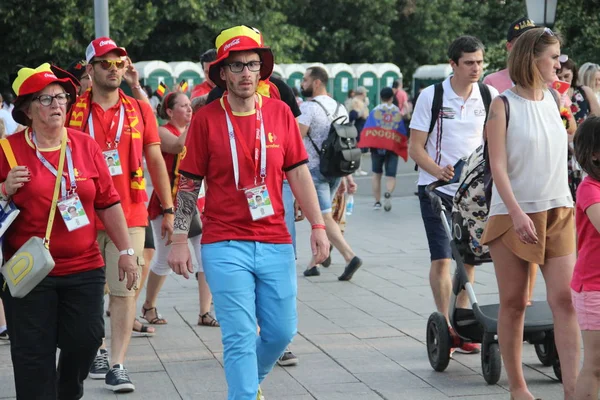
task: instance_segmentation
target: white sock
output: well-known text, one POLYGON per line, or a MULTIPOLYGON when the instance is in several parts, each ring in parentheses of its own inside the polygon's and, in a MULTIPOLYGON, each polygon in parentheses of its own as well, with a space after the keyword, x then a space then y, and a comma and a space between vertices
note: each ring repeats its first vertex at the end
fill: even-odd
POLYGON ((5 332, 3 331, 7 330, 7 326, 5 325, 0 325, 0 333, 5 332))

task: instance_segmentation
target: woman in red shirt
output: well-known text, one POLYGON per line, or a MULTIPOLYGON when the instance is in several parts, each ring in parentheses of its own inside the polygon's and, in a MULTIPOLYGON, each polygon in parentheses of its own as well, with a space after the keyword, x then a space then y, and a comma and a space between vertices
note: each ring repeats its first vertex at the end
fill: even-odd
MULTIPOLYGON (((183 92, 170 92, 164 99, 157 109, 160 118, 169 122, 159 128, 159 134, 161 141, 161 149, 169 175, 171 183, 173 200, 176 196, 179 178, 179 163, 186 155, 186 149, 185 145, 188 129, 192 116, 192 109, 190 101, 183 92)), ((162 220, 162 208, 157 195, 153 191, 148 207, 149 216, 154 237, 155 249, 155 254, 151 263, 146 292, 146 299, 142 308, 142 316, 151 324, 167 324, 166 320, 159 315, 155 305, 160 290, 167 276, 172 271, 167 262, 170 246, 160 236, 162 220)), ((212 298, 201 263, 200 246, 200 225, 199 216, 197 211, 188 238, 190 243, 194 248, 197 261, 197 272, 200 306, 198 325, 219 326, 218 322, 210 313, 212 298)))
POLYGON ((57 212, 52 226, 49 249, 56 266, 32 291, 22 298, 14 298, 2 280, 0 294, 4 302, 11 342, 11 350, 17 397, 24 399, 80 399, 83 395, 83 383, 104 335, 103 300, 105 276, 104 265, 96 239, 95 212, 106 226, 109 235, 122 252, 119 261, 119 275, 127 280, 127 286, 132 287, 137 279, 135 259, 127 253, 131 246, 122 208, 100 148, 89 136, 64 127, 68 107, 76 96, 75 86, 67 79, 58 79, 46 63, 36 69, 22 68, 13 84, 17 97, 12 114, 15 120, 28 128, 12 135, 8 139, 18 165, 11 169, 5 152, 0 152, 0 192, 3 199, 11 199, 21 212, 8 230, 3 241, 4 258, 8 260, 32 236, 44 238, 54 191, 58 162, 61 151, 66 152, 57 212), (56 347, 61 349, 59 361, 56 368, 56 347), (68 209, 76 207, 77 213, 69 214, 68 209))

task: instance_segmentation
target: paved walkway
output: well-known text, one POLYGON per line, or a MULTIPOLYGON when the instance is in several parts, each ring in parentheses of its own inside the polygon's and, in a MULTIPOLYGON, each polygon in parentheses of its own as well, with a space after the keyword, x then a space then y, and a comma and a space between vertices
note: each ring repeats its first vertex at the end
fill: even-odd
MULTIPOLYGON (((308 259, 308 223, 299 224, 298 296, 299 332, 291 348, 300 358, 299 366, 284 368, 276 367, 262 385, 267 400, 373 400, 377 399, 420 400, 462 399, 477 400, 505 400, 509 397, 504 371, 498 385, 487 385, 482 377, 479 355, 457 355, 444 373, 433 372, 429 364, 424 343, 427 318, 434 308, 428 282, 428 252, 417 199, 413 196, 393 199, 393 209, 389 213, 371 210, 372 199, 367 196, 367 180, 361 179, 362 189, 356 199, 355 213, 348 220, 347 239, 364 263, 351 282, 338 282, 337 277, 343 269, 343 258, 334 251, 332 267, 322 270, 322 276, 308 279, 301 275, 308 259)), ((198 310, 196 283, 170 275, 161 294, 158 306, 169 325, 159 327, 155 338, 132 338, 126 365, 136 386, 136 392, 123 396, 129 399, 226 399, 226 387, 222 366, 222 349, 219 329, 196 326, 198 310)), ((526 345, 524 358, 526 377, 534 394, 546 400, 561 399, 562 386, 554 380, 551 368, 543 367, 537 359, 532 346, 526 345)), ((478 268, 476 290, 480 303, 497 302, 497 289, 491 264, 478 268)), ((8 345, 0 348, 0 398, 15 397, 8 345)), ((102 381, 87 380, 85 399, 108 399, 118 397, 105 389, 102 381)), ((539 276, 535 298, 540 300, 545 298, 544 281, 539 276)))

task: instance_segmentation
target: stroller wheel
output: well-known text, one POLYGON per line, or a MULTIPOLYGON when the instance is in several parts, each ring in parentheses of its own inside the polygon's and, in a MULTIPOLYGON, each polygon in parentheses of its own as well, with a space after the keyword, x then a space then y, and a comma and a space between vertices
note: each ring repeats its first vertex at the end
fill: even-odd
POLYGON ((552 365, 554 373, 557 379, 562 383, 562 373, 561 369, 560 360, 557 355, 552 365))
POLYGON ((488 343, 484 341, 482 348, 481 355, 481 362, 483 375, 486 382, 491 385, 496 384, 499 380, 501 374, 502 364, 501 356, 498 343, 488 343))
POLYGON ((426 337, 429 362, 434 370, 440 372, 444 371, 447 367, 450 361, 451 339, 447 321, 443 314, 437 312, 433 312, 428 319, 426 337))
POLYGON ((541 363, 545 366, 550 366, 554 364, 555 359, 557 359, 557 352, 556 347, 554 341, 554 335, 551 331, 545 333, 545 337, 541 343, 536 343, 534 346, 536 354, 541 363))

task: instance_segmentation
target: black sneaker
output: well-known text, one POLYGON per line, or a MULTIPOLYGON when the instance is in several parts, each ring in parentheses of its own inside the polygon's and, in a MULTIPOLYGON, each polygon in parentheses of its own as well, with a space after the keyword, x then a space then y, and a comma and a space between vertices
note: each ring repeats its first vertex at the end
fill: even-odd
POLYGON ((379 202, 375 202, 373 208, 375 210, 381 210, 382 206, 383 205, 379 202))
POLYGON ((116 393, 124 393, 133 392, 135 388, 128 375, 127 369, 126 369, 120 364, 116 364, 107 372, 105 380, 105 386, 109 389, 116 393))
POLYGON ((356 256, 348 263, 348 264, 345 268, 345 269, 341 276, 337 277, 341 281, 347 281, 351 280, 352 277, 355 272, 360 268, 362 264, 362 260, 356 256))
POLYGON ((329 256, 320 264, 324 267, 328 268, 331 264, 332 260, 331 259, 331 253, 333 249, 333 246, 330 245, 330 247, 329 256))
POLYGON ((9 344, 9 337, 7 329, 6 329, 1 332, 0 333, 0 345, 7 344, 9 344))
POLYGON ((313 267, 306 269, 303 274, 307 277, 314 276, 320 276, 320 272, 317 266, 313 266, 313 267))
POLYGON ((106 349, 99 349, 97 354, 93 362, 89 372, 89 377, 92 379, 105 379, 106 375, 110 369, 108 353, 106 349))
POLYGON ((288 349, 286 349, 286 350, 281 357, 277 360, 277 364, 281 366, 294 366, 298 364, 299 362, 297 356, 296 356, 288 349))

